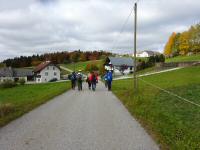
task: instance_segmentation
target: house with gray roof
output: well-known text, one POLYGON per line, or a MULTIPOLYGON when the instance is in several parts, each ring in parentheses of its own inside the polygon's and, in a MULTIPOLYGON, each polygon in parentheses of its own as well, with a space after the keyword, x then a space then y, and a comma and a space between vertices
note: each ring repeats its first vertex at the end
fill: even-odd
POLYGON ((8 67, 3 67, 5 68, 0 68, 0 82, 2 82, 6 80, 18 81, 18 80, 23 78, 24 80, 25 78, 25 81, 29 80, 33 80, 33 71, 30 69, 25 69, 8 67))
POLYGON ((105 67, 106 70, 112 70, 115 76, 116 75, 124 75, 126 74, 133 73, 133 69, 134 71, 133 67, 134 67, 133 63, 133 59, 130 57, 107 57, 105 67))

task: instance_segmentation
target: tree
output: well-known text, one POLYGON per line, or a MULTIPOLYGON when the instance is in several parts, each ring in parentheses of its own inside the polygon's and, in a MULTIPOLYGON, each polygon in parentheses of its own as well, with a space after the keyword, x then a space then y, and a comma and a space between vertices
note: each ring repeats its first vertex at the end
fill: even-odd
POLYGON ((6 67, 5 66, 5 64, 4 63, 0 63, 0 68, 6 67))
POLYGON ((81 53, 80 55, 80 59, 78 60, 82 61, 86 61, 87 59, 86 54, 85 53, 81 53))
POLYGON ((190 46, 189 43, 189 32, 183 32, 180 36, 180 43, 179 47, 180 51, 179 54, 182 55, 186 55, 189 51, 190 46))
POLYGON ((172 48, 174 44, 175 40, 176 34, 174 31, 171 36, 170 36, 168 41, 165 46, 164 51, 164 55, 168 57, 171 57, 172 55, 172 48))

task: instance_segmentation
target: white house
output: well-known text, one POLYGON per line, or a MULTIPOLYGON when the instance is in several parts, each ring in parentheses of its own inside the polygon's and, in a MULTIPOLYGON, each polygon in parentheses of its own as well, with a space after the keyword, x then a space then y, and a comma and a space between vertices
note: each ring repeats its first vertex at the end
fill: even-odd
POLYGON ((3 82, 7 80, 17 81, 23 78, 26 81, 33 80, 33 73, 31 69, 14 68, 11 67, 3 67, 5 68, 1 68, 0 71, 0 82, 3 82))
POLYGON ((108 57, 106 61, 105 68, 107 70, 112 70, 114 75, 122 75, 126 74, 133 73, 133 59, 130 57, 108 57))
POLYGON ((50 61, 46 61, 44 62, 39 65, 34 69, 35 79, 37 83, 50 82, 48 81, 56 80, 60 80, 60 68, 56 65, 54 64, 50 61))
POLYGON ((153 56, 157 54, 158 54, 158 52, 150 51, 141 51, 137 53, 136 56, 137 57, 148 57, 153 56))

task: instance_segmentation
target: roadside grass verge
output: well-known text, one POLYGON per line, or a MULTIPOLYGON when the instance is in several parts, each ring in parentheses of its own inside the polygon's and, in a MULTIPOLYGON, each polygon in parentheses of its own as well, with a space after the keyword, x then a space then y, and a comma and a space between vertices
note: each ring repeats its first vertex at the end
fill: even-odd
POLYGON ((87 64, 96 64, 99 68, 101 64, 102 65, 103 64, 103 60, 95 60, 93 61, 79 62, 78 62, 74 64, 73 63, 69 64, 61 64, 61 66, 65 67, 71 70, 74 70, 74 66, 75 67, 75 71, 76 71, 80 70, 85 71, 87 64))
POLYGON ((169 62, 181 62, 196 61, 200 61, 200 54, 195 54, 197 55, 185 56, 179 56, 171 58, 168 58, 164 61, 168 63, 169 62))
POLYGON ((149 85, 142 81, 143 80, 167 90, 187 99, 200 105, 200 67, 191 67, 169 72, 143 77, 139 81, 139 86, 138 95, 133 95, 133 81, 132 79, 113 81, 113 91, 116 95, 122 102, 127 108, 133 116, 135 116, 142 125, 154 138, 160 145, 161 149, 184 150, 196 150, 200 148, 200 108, 196 106, 186 102, 178 98, 168 94, 156 88, 149 85))
POLYGON ((12 88, 4 89, 0 89, 0 127, 4 126, 5 125, 11 121, 19 117, 33 109, 42 104, 46 102, 54 97, 59 95, 70 89, 70 83, 68 82, 61 82, 59 83, 49 83, 41 84, 27 85, 19 86, 12 88))

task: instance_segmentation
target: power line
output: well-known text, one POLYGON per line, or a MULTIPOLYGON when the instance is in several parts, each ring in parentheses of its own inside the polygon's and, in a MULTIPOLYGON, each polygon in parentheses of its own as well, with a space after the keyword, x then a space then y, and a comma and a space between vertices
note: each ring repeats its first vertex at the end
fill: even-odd
MULTIPOLYGON (((134 10, 134 8, 133 6, 128 16, 123 24, 121 29, 119 33, 119 36, 122 34, 125 28, 125 27, 127 24, 130 18, 130 17, 134 10)), ((118 43, 119 37, 114 40, 112 45, 114 45, 111 47, 115 48, 117 43, 118 43)))
POLYGON ((158 86, 144 80, 140 78, 138 79, 149 85, 162 91, 168 94, 176 97, 183 101, 187 102, 196 106, 200 107, 200 104, 198 104, 187 99, 180 96, 176 94, 166 90, 158 86))

